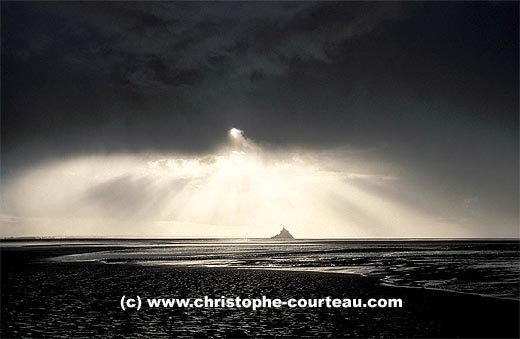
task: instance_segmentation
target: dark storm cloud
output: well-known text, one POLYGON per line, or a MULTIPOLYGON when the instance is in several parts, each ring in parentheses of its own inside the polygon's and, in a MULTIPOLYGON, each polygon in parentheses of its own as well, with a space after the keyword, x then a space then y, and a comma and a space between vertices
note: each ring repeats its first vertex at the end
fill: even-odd
POLYGON ((247 100, 245 88, 249 89, 258 80, 286 75, 294 62, 333 63, 340 45, 346 40, 358 38, 368 34, 382 23, 399 17, 399 6, 383 4, 354 4, 346 6, 340 4, 294 3, 269 4, 261 3, 116 3, 3 3, 4 99, 5 146, 10 147, 39 138, 52 148, 59 147, 63 139, 73 141, 73 145, 80 148, 131 148, 189 149, 206 148, 222 135, 221 130, 208 130, 207 124, 225 129, 231 122, 227 112, 213 112, 211 108, 215 103, 247 100), (197 140, 182 141, 189 135, 197 140), (223 88, 225 93, 218 92, 215 87, 223 88))

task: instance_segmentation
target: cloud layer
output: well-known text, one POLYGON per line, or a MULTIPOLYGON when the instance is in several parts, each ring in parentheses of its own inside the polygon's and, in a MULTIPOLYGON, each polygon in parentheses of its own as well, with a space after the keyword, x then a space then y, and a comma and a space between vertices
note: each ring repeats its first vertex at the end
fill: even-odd
POLYGON ((486 221, 496 219, 494 212, 481 208, 477 197, 466 197, 460 200, 432 193, 424 197, 429 185, 418 185, 405 176, 397 176, 404 171, 379 162, 370 164, 368 160, 340 149, 330 154, 306 152, 299 150, 279 152, 266 151, 239 133, 224 150, 200 157, 184 157, 172 154, 101 156, 72 158, 34 168, 4 185, 1 221, 4 225, 3 235, 28 235, 43 234, 59 236, 82 236, 195 237, 268 237, 282 225, 290 225, 291 231, 299 237, 312 238, 429 237, 515 236, 486 228, 486 221))

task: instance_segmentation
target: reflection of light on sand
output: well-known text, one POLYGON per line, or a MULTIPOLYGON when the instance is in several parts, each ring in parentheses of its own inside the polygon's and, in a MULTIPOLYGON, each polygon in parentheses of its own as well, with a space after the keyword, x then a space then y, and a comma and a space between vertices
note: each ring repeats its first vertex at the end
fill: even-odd
POLYGON ((194 260, 172 261, 162 261, 136 261, 134 264, 145 266, 170 266, 191 267, 233 267, 233 261, 213 260, 194 260))
POLYGON ((192 242, 187 246, 177 246, 147 247, 148 241, 142 241, 143 247, 103 251, 61 256, 52 260, 62 262, 100 262, 108 264, 125 264, 149 266, 201 267, 208 268, 224 267, 242 269, 296 271, 348 274, 355 274, 377 278, 385 285, 419 287, 490 295, 518 299, 518 288, 520 269, 517 245, 513 241, 497 250, 495 243, 491 247, 485 243, 479 244, 477 249, 472 245, 443 242, 416 243, 367 241, 355 243, 350 241, 309 241, 304 243, 286 244, 262 241, 250 243, 238 242, 236 247, 231 241, 223 242, 214 241, 212 244, 192 242), (470 271, 471 278, 467 279, 470 271))

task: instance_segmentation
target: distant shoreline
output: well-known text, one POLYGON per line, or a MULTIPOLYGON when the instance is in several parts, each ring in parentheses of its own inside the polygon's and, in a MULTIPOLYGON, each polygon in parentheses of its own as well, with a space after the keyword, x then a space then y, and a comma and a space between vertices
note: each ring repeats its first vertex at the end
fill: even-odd
MULTIPOLYGON (((28 236, 30 237, 10 237, 0 238, 0 242, 33 241, 43 241, 47 240, 54 241, 191 241, 198 240, 229 241, 279 241, 268 237, 263 238, 233 237, 224 237, 220 238, 216 237, 178 237, 180 238, 172 237, 157 238, 131 237, 51 237, 28 236)), ((354 242, 359 241, 520 241, 520 238, 462 238, 415 238, 411 237, 409 238, 296 238, 298 239, 283 240, 286 242, 319 241, 350 241, 354 242)))

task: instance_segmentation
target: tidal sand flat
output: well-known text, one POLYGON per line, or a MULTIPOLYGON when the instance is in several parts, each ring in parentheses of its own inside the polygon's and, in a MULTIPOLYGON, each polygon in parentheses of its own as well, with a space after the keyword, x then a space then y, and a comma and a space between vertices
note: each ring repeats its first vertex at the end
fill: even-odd
POLYGON ((401 288, 382 284, 380 278, 354 274, 265 269, 251 266, 247 268, 200 265, 145 265, 128 262, 104 263, 96 260, 68 262, 54 259, 67 255, 80 256, 85 253, 140 252, 145 247, 97 243, 87 245, 39 244, 35 246, 2 246, 2 300, 1 325, 2 337, 67 337, 71 335, 82 337, 102 336, 163 337, 211 337, 280 336, 341 337, 519 337, 519 302, 515 300, 420 288, 401 288), (264 296, 283 299, 296 298, 402 298, 403 308, 263 308, 256 310, 231 308, 177 308, 147 309, 122 311, 119 305, 121 295, 139 295, 143 297, 234 297, 251 298, 264 296))

